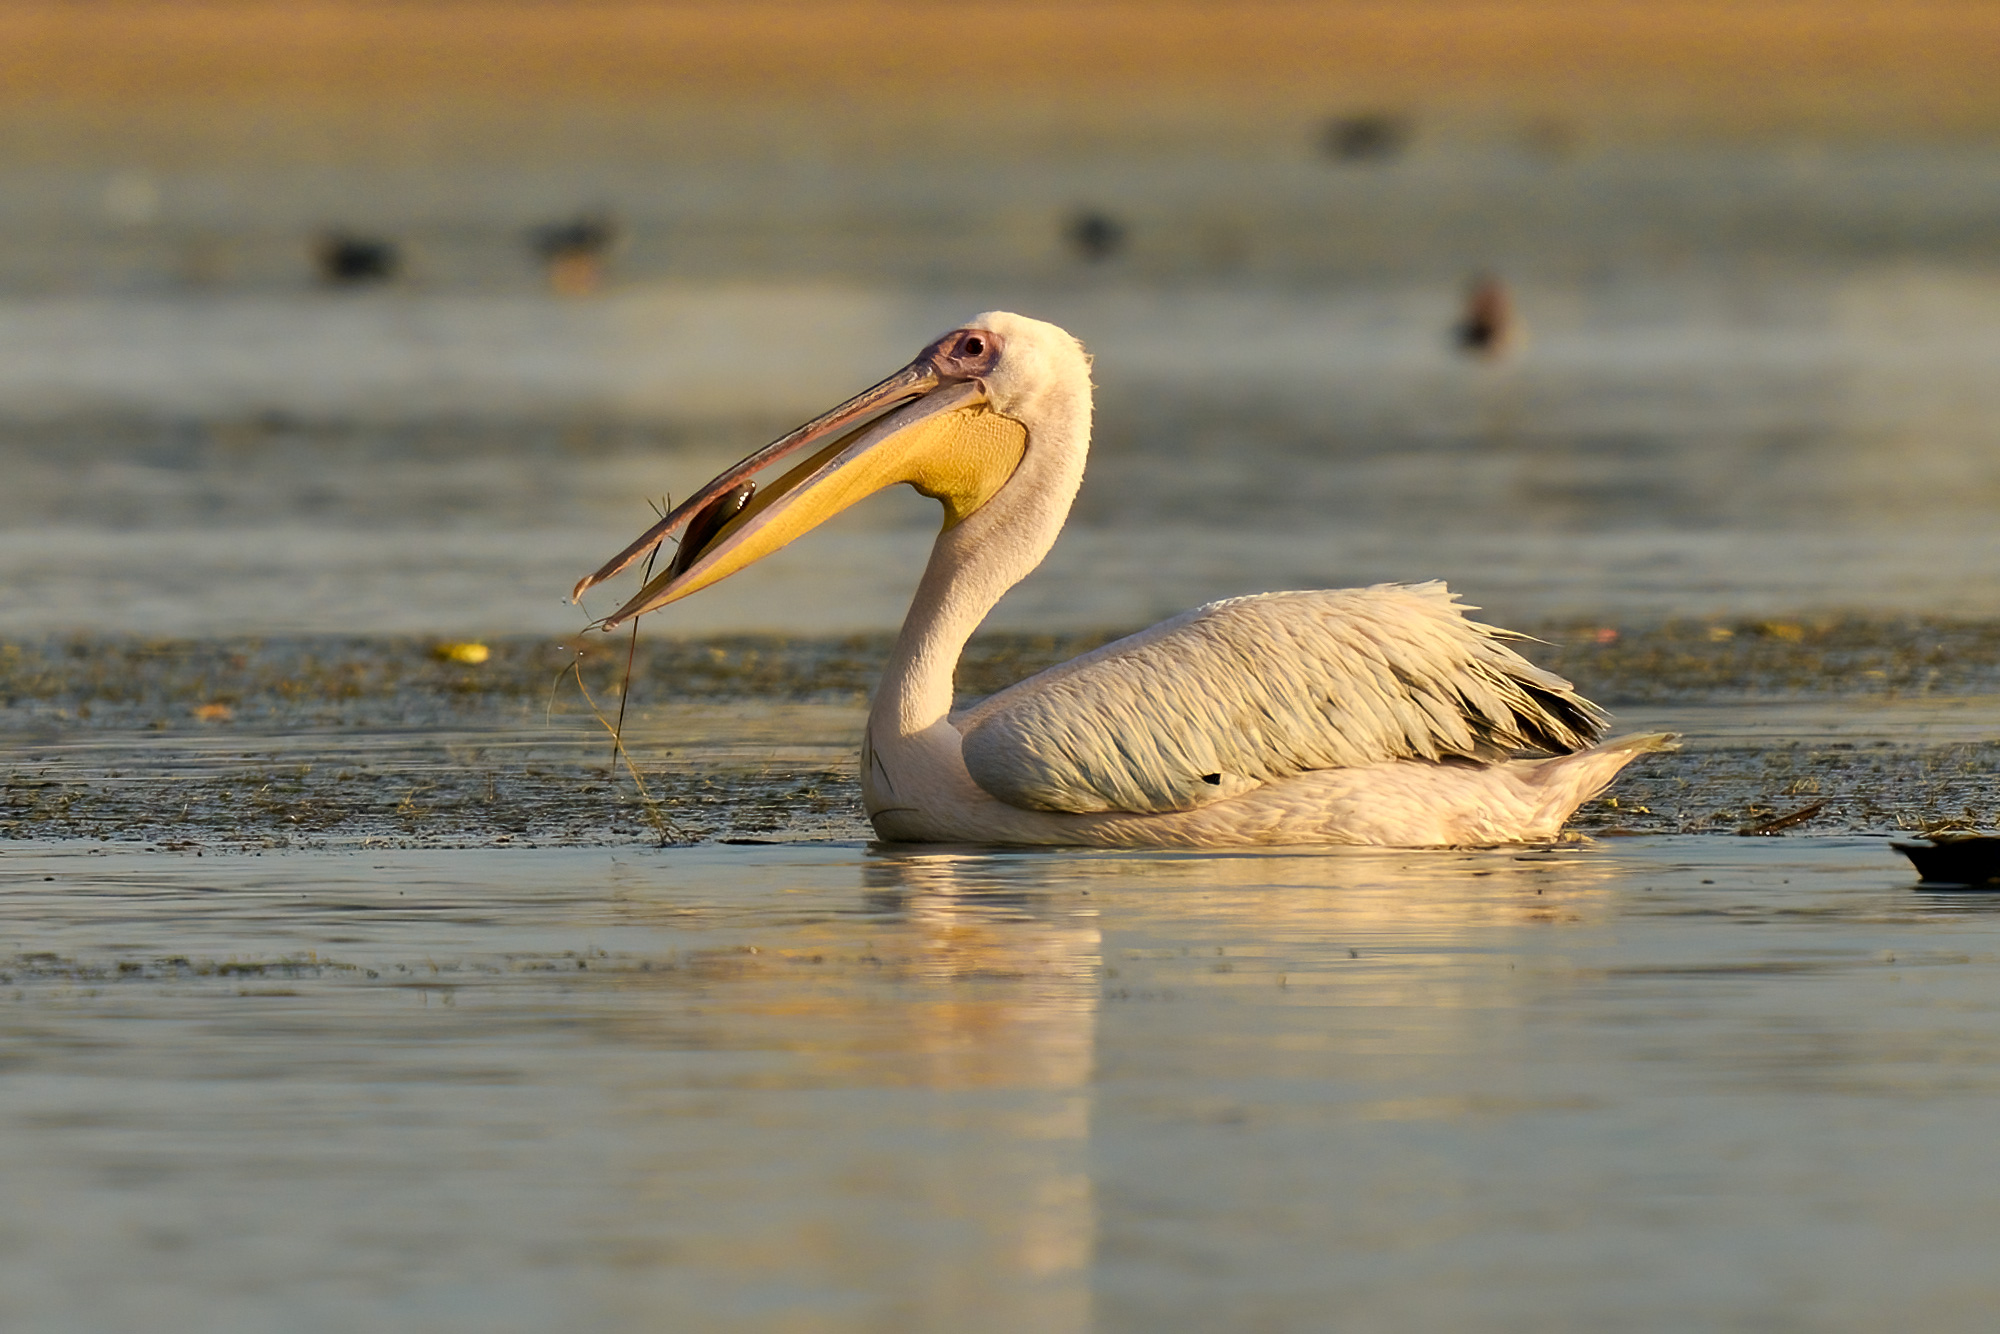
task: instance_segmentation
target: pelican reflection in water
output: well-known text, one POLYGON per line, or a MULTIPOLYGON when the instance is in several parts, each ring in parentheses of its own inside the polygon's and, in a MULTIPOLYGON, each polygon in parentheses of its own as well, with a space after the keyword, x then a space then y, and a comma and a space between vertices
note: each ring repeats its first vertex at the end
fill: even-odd
POLYGON ((1442 584, 1271 593, 1214 602, 1033 676, 953 714, 953 672, 965 644, 1000 597, 1038 565, 1055 542, 1082 481, 1091 424, 1089 361, 1078 341, 1057 326, 994 311, 939 339, 902 370, 725 471, 575 589, 576 597, 626 568, 667 537, 687 529, 673 564, 601 623, 607 630, 722 581, 877 490, 902 482, 941 502, 945 519, 868 717, 860 771, 866 808, 885 841, 1074 845, 1216 847, 1270 844, 1470 845, 1546 839, 1637 755, 1669 747, 1667 735, 1635 735, 1599 744, 1605 718, 1564 680, 1531 664, 1508 645, 1519 636, 1472 621, 1442 584), (802 452, 807 456, 759 492, 752 475, 802 452))

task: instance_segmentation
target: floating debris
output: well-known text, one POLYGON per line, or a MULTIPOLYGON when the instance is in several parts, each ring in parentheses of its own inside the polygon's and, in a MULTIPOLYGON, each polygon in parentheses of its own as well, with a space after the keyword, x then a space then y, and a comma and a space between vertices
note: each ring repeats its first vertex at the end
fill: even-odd
POLYGON ((230 705, 218 702, 211 702, 197 705, 191 712, 196 721, 207 722, 226 722, 234 719, 234 710, 230 705))
POLYGON ((481 642, 466 641, 437 644, 432 650, 433 656, 442 661, 466 665, 478 665, 486 663, 492 654, 489 646, 481 642))
POLYGON ((1770 836, 1778 834, 1785 830, 1805 823, 1823 811, 1829 804, 1829 799, 1822 799, 1788 813, 1774 816, 1739 828, 1736 832, 1742 836, 1770 836))

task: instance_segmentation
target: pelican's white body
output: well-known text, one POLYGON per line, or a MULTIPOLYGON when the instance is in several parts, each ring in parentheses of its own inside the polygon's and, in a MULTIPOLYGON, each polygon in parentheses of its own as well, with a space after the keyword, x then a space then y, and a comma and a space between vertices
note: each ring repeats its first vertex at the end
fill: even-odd
POLYGON ((993 799, 972 781, 962 759, 959 732, 944 718, 919 731, 883 738, 871 722, 862 760, 865 801, 877 834, 886 841, 1209 848, 1313 844, 1419 847, 1485 845, 1554 839, 1579 805, 1606 786, 1637 754, 1666 748, 1659 736, 1628 737, 1571 755, 1474 766, 1407 760, 1303 773, 1195 810, 1147 814, 1046 812, 1020 809, 993 799))
MULTIPOLYGON (((1039 564, 1055 542, 1081 483, 1089 441, 1091 402, 1088 361, 1076 340, 1054 326, 1004 313, 988 313, 971 324, 1002 336, 1006 353, 984 384, 991 409, 1022 424, 1029 442, 1013 474, 985 504, 939 535, 868 718, 861 772, 866 808, 880 837, 891 841, 1203 847, 1316 843, 1427 846, 1499 843, 1552 838, 1579 804, 1603 788, 1636 754, 1667 747, 1669 737, 1631 737, 1552 758, 1483 762, 1415 756, 1238 781, 1199 808, 1147 810, 1035 809, 1001 800, 975 781, 965 756, 964 718, 951 717, 954 668, 969 637, 1004 593, 1039 564)), ((1255 708, 1255 671, 1291 669, 1281 655, 1298 652, 1298 637, 1269 633, 1287 617, 1328 614, 1310 595, 1271 595, 1255 638, 1237 645, 1238 671, 1205 670, 1196 686, 1218 716, 1255 708)), ((1461 621, 1462 634, 1440 638, 1432 661, 1400 662, 1400 679, 1447 678, 1478 628, 1461 621)), ((1381 590, 1387 615, 1434 615, 1443 589, 1381 590)), ((1133 713, 1134 727, 1198 727, 1186 711, 1164 707, 1133 713)), ((1070 680, 1068 689, 1116 686, 1124 663, 1114 659, 1070 680)), ((1002 693, 1018 704, 1066 678, 1060 666, 1002 693)), ((1149 631, 1154 656, 1173 653, 1179 621, 1149 631)), ((1408 708, 1409 700, 1343 699, 1344 709, 1408 708)), ((1294 730, 1311 719, 1284 719, 1294 730)))

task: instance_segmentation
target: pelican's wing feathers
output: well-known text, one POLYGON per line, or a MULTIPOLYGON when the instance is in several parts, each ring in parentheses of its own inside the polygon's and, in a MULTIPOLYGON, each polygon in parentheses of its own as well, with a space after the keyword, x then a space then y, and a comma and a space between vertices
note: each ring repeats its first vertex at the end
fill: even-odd
POLYGON ((1566 753, 1587 746, 1603 733, 1604 716, 1564 680, 1527 662, 1503 641, 1520 637, 1474 621, 1442 583, 1342 590, 1270 593, 1215 602, 1061 664, 997 693, 955 718, 970 775, 988 794, 1017 807, 1057 811, 1146 813, 1192 809, 1300 772, 1404 759, 1490 759, 1522 751, 1566 753))

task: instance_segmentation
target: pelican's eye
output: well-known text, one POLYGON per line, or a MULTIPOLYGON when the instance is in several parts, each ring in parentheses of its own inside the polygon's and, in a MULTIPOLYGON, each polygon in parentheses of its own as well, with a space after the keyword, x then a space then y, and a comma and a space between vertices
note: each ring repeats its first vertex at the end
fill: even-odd
POLYGON ((997 364, 1002 352, 1002 340, 989 329, 966 328, 946 335, 928 349, 926 355, 937 369, 954 380, 977 378, 991 372, 997 364))
POLYGON ((951 356, 954 360, 976 366, 984 366, 996 360, 999 353, 999 340, 987 330, 966 330, 957 337, 951 356))

